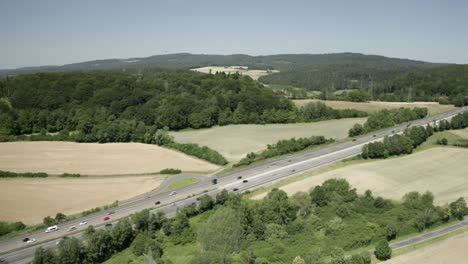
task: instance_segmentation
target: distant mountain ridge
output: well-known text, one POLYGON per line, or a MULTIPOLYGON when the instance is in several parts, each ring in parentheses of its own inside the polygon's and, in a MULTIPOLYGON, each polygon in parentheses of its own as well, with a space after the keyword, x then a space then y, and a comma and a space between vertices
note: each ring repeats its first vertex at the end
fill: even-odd
POLYGON ((319 54, 284 54, 260 56, 252 56, 243 54, 223 55, 197 54, 183 53, 174 53, 176 54, 157 55, 146 57, 138 57, 123 59, 113 59, 95 60, 57 66, 50 65, 46 66, 26 67, 14 69, 0 69, 0 76, 57 71, 89 70, 130 69, 150 67, 156 67, 170 69, 187 69, 212 65, 219 66, 242 65, 257 69, 275 69, 281 71, 289 71, 309 66, 320 65, 330 65, 363 64, 376 66, 383 65, 390 65, 401 68, 430 68, 441 64, 414 60, 393 58, 376 55, 367 55, 359 53, 341 53, 319 54))

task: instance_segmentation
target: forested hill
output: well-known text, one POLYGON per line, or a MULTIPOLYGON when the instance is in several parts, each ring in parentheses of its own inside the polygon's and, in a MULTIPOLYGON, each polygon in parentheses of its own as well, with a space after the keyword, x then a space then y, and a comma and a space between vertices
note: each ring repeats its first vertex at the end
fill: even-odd
POLYGON ((462 106, 468 104, 468 65, 450 65, 429 69, 422 71, 416 71, 408 73, 393 80, 380 87, 378 93, 382 94, 382 99, 391 100, 407 100, 418 101, 427 101, 436 100, 445 103, 451 103, 457 106, 462 106))
POLYGON ((391 58, 380 56, 355 53, 315 54, 288 54, 261 56, 252 56, 240 54, 232 55, 211 55, 199 54, 179 53, 177 54, 159 55, 141 58, 114 59, 90 61, 59 66, 50 66, 30 67, 8 70, 0 70, 0 76, 39 72, 79 70, 114 69, 124 69, 133 71, 148 67, 156 67, 170 69, 187 69, 212 65, 217 66, 224 66, 241 65, 256 69, 273 69, 281 71, 301 71, 310 66, 345 65, 351 65, 355 67, 358 65, 365 65, 385 69, 390 68, 407 69, 431 67, 436 64, 412 60, 391 58))
POLYGON ((78 141, 94 141, 115 142, 130 141, 132 137, 142 139, 142 134, 164 128, 174 129, 210 127, 214 125, 236 124, 305 122, 324 119, 363 116, 367 113, 354 110, 334 110, 318 102, 299 110, 292 102, 248 77, 236 74, 229 75, 223 74, 208 75, 186 71, 160 71, 142 74, 127 74, 111 72, 97 71, 94 72, 40 73, 28 75, 21 75, 0 79, 0 135, 20 135, 40 132, 75 131, 80 132, 78 141), (134 132, 140 135, 130 135, 134 132))

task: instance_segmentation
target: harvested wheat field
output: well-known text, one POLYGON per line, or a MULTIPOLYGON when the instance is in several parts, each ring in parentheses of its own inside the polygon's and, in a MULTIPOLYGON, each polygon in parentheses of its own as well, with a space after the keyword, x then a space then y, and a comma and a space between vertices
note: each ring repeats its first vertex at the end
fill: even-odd
POLYGON ((208 66, 206 67, 196 68, 190 70, 205 73, 210 73, 214 74, 217 72, 223 72, 227 74, 231 74, 238 73, 244 75, 250 76, 252 79, 257 80, 261 77, 270 74, 277 72, 279 71, 275 70, 270 71, 262 70, 252 70, 247 68, 249 67, 241 66, 225 66, 227 67, 219 66, 208 66))
POLYGON ((137 143, 110 143, 106 144, 90 143, 58 142, 7 142, 5 143, 0 143, 0 170, 18 172, 44 172, 52 174, 73 173, 78 173, 84 175, 117 175, 150 173, 154 173, 166 168, 176 168, 186 171, 202 172, 215 170, 219 167, 209 163, 189 156, 179 152, 153 145, 137 143))
POLYGON ((466 264, 468 259, 468 253, 467 249, 468 241, 468 232, 465 232, 458 235, 436 242, 435 243, 397 257, 391 259, 384 262, 386 264, 408 264, 413 263, 436 264, 466 264))
POLYGON ((429 115, 434 115, 454 109, 456 108, 452 105, 442 105, 436 102, 410 102, 412 103, 404 102, 382 102, 378 101, 364 102, 335 101, 329 101, 313 99, 305 99, 301 100, 293 100, 296 105, 300 107, 304 105, 309 102, 315 102, 319 101, 324 103, 328 106, 337 109, 345 109, 350 108, 364 111, 369 112, 373 112, 384 109, 391 109, 403 107, 411 108, 414 107, 424 107, 428 108, 429 115))
MULTIPOLYGON (((435 198, 435 203, 441 205, 455 200, 460 197, 464 197, 468 200, 468 149, 447 147, 436 147, 422 151, 409 155, 385 160, 381 160, 352 165, 337 169, 313 176, 285 185, 279 188, 291 195, 299 191, 308 191, 315 186, 324 182, 325 180, 333 178, 344 178, 361 193, 369 189, 376 195, 392 199, 401 199, 403 195, 411 191, 417 191, 424 192, 428 190, 434 194, 435 198)), ((266 194, 259 194, 253 198, 258 199, 263 198, 266 194)))
POLYGON ((342 138, 347 137, 348 131, 355 123, 364 123, 367 118, 352 118, 348 119, 334 120, 308 123, 286 124, 252 125, 233 125, 217 127, 206 129, 183 131, 169 133, 174 137, 177 142, 188 143, 196 143, 207 146, 220 152, 224 157, 230 161, 237 161, 244 157, 247 153, 260 151, 267 148, 267 144, 272 144, 282 139, 289 139, 293 137, 309 137, 315 135, 321 135, 332 138, 342 138))
POLYGON ((124 176, 120 177, 92 177, 70 178, 48 177, 50 178, 18 178, 0 179, 0 221, 22 221, 28 224, 42 223, 42 219, 48 215, 55 216, 56 213, 61 212, 67 215, 78 213, 92 208, 109 204, 117 200, 121 201, 152 190, 161 184, 164 178, 163 176, 124 176))

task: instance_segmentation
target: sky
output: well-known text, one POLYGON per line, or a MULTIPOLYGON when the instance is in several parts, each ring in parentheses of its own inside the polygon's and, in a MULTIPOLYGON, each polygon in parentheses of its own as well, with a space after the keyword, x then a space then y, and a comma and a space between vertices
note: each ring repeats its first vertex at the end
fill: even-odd
POLYGON ((292 53, 313 53, 355 52, 436 62, 468 63, 468 0, 462 0, 311 0, 248 0, 225 1, 191 0, 136 0, 132 1, 110 0, 0 0, 0 69, 45 65, 59 65, 98 59, 139 57, 182 52, 210 54, 237 54, 262 55, 292 53))

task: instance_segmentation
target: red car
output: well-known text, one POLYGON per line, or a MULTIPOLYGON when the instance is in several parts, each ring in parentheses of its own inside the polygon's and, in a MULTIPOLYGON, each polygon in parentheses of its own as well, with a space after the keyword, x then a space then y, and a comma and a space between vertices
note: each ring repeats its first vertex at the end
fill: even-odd
POLYGON ((110 218, 111 217, 107 216, 102 219, 105 221, 110 220, 110 218))

